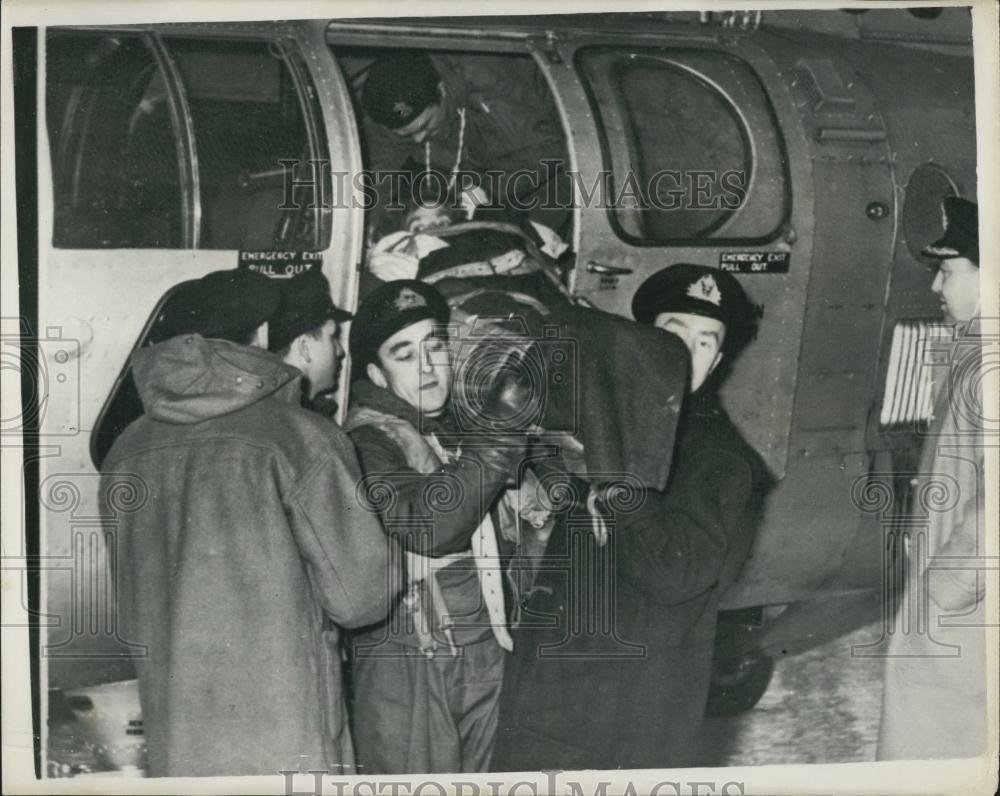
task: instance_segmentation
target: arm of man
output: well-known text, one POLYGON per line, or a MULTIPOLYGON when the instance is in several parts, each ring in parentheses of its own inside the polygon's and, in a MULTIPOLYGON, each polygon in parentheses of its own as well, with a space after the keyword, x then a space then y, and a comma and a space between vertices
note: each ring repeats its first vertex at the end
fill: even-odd
MULTIPOLYGON (((710 449, 678 468, 666 492, 649 490, 641 507, 633 513, 617 513, 615 542, 620 560, 622 577, 637 583, 657 602, 674 605, 686 601, 714 587, 727 568, 727 558, 752 519, 748 516, 752 500, 752 467, 739 456, 724 450, 710 449)), ((745 540, 745 549, 749 549, 749 540, 745 540)))
POLYGON ((361 426, 351 432, 365 476, 365 491, 381 517, 387 533, 397 536, 405 549, 425 555, 441 556, 467 549, 472 536, 506 483, 508 470, 513 471, 512 465, 505 468, 503 461, 489 462, 481 455, 464 455, 454 462, 442 465, 432 473, 419 473, 407 464, 404 454, 382 431, 370 426, 361 426))
POLYGON ((402 583, 400 556, 383 532, 378 516, 365 508, 358 499, 358 487, 362 477, 355 453, 346 437, 340 439, 331 437, 331 444, 307 472, 288 497, 286 505, 289 518, 308 576, 319 601, 333 620, 342 627, 359 627, 382 620, 390 611, 391 603, 402 583))

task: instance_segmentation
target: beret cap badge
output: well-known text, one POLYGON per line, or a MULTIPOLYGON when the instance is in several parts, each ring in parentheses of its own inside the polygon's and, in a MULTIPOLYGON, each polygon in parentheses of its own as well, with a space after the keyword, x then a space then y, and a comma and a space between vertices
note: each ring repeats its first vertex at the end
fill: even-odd
POLYGON ((704 275, 694 282, 690 284, 687 290, 687 295, 693 298, 709 302, 717 306, 721 305, 722 297, 717 283, 712 275, 704 275))
POLYGON ((401 311, 414 308, 427 306, 427 302, 425 298, 407 286, 399 291, 394 303, 397 309, 401 311))

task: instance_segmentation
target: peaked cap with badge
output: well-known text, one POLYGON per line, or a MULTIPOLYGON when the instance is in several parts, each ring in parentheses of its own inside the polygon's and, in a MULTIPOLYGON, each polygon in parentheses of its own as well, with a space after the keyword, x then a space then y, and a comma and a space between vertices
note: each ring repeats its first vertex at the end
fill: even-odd
POLYGON ((350 332, 349 347, 355 373, 363 373, 368 363, 376 361, 378 349, 386 340, 399 331, 422 320, 429 319, 441 324, 446 324, 450 316, 450 310, 446 301, 436 288, 419 280, 394 280, 381 285, 368 294, 356 311, 350 332))
POLYGON ((968 259, 979 267, 978 215, 978 207, 976 203, 960 197, 950 196, 944 199, 942 207, 944 228, 944 234, 940 238, 924 248, 922 252, 925 256, 939 260, 960 257, 968 259))
POLYGON ((681 262, 660 270, 649 277, 640 285, 632 300, 632 316, 640 323, 653 324, 659 314, 667 312, 686 313, 712 318, 724 323, 727 331, 725 345, 727 349, 737 348, 753 339, 756 329, 756 311, 739 282, 728 272, 705 266, 681 262))
POLYGON ((398 129, 406 126, 422 113, 426 107, 438 101, 440 78, 429 56, 422 53, 399 53, 380 59, 371 67, 363 89, 362 105, 367 115, 373 120, 391 129, 398 129))

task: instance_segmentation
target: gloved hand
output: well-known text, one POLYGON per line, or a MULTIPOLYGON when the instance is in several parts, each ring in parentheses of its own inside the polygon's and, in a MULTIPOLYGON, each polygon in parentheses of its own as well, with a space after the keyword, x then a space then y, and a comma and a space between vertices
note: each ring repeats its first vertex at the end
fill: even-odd
POLYGON ((467 549, 471 538, 487 512, 499 496, 516 478, 524 451, 523 437, 509 442, 495 435, 467 435, 463 440, 460 456, 425 477, 425 488, 421 491, 424 498, 437 492, 429 486, 437 476, 444 479, 444 487, 440 492, 464 496, 459 502, 444 512, 436 512, 427 506, 435 516, 432 549, 418 551, 431 555, 444 555, 467 549))

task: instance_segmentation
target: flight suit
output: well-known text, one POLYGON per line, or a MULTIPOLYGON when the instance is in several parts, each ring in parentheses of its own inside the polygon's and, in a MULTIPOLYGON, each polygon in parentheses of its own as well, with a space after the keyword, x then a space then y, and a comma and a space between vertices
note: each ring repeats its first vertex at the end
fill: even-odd
POLYGON ((504 661, 511 644, 506 625, 504 586, 495 527, 488 511, 507 478, 478 469, 439 441, 435 430, 444 438, 444 429, 419 415, 407 402, 365 380, 353 386, 353 403, 345 425, 355 443, 366 478, 361 484, 391 536, 398 536, 405 551, 409 585, 389 620, 354 635, 351 666, 352 721, 359 771, 370 774, 473 772, 486 770, 494 741, 504 661))

